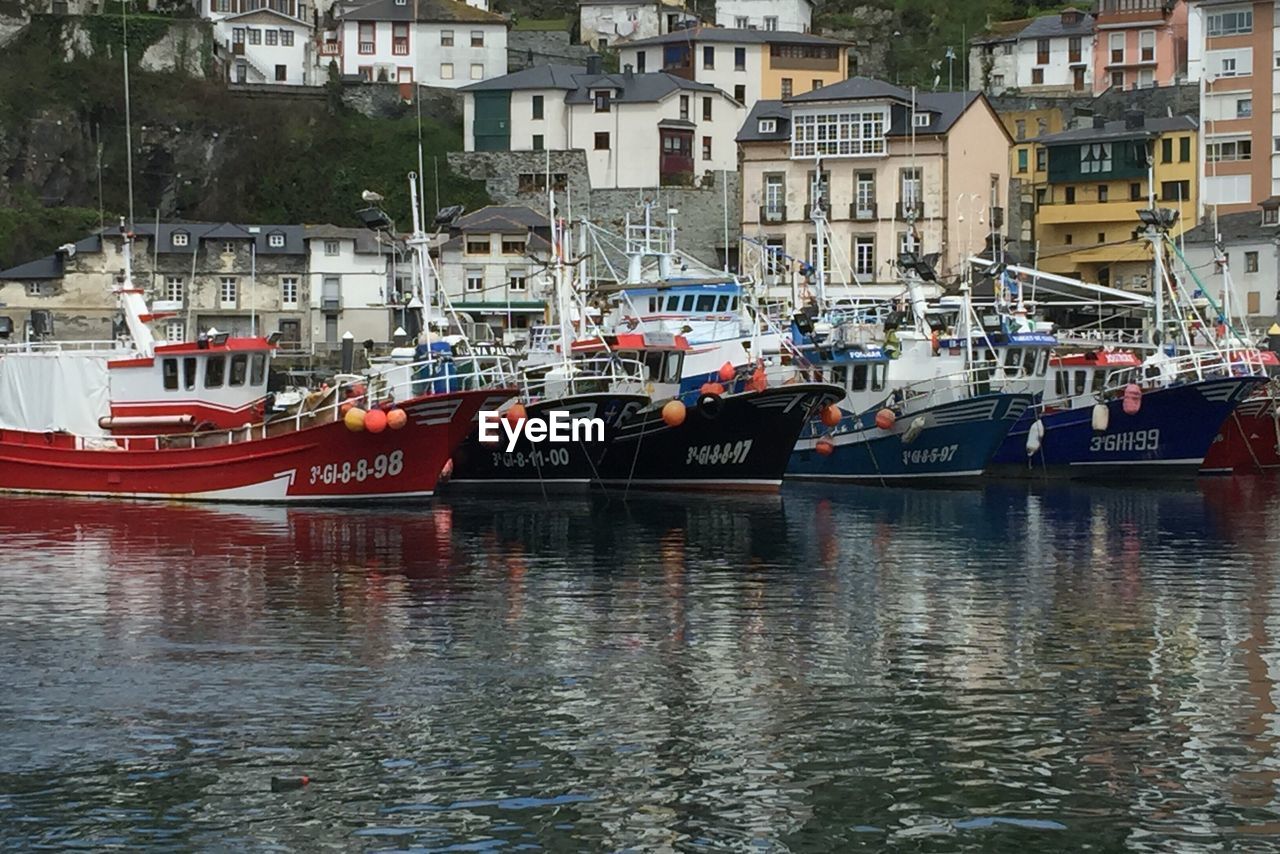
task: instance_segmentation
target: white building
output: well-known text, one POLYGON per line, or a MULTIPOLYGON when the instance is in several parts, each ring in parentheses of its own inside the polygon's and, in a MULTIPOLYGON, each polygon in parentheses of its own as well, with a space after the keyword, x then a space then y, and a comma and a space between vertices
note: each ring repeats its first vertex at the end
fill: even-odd
POLYGON ((813 8, 812 0, 716 0, 716 26, 739 29, 755 29, 767 31, 810 32, 813 8))
POLYGON ((342 74, 359 74, 370 80, 453 88, 504 75, 507 69, 507 22, 501 16, 457 0, 374 0, 368 4, 343 11, 336 46, 326 46, 325 53, 336 53, 342 74))
POLYGON ((601 49, 626 41, 647 38, 674 31, 698 19, 688 12, 678 0, 648 0, 644 2, 627 2, 623 0, 579 0, 580 42, 601 49))
POLYGON ((508 344, 526 337, 528 327, 544 322, 547 303, 542 271, 550 257, 549 222, 546 215, 523 206, 488 206, 459 218, 451 227, 451 237, 439 249, 439 265, 441 282, 454 310, 463 313, 477 323, 488 325, 497 337, 504 337, 508 344))
POLYGON ((317 350, 339 346, 343 334, 350 331, 357 341, 372 339, 378 342, 389 342, 393 329, 404 322, 401 316, 411 280, 411 263, 402 249, 379 241, 380 235, 369 230, 322 225, 306 227, 307 267, 305 303, 309 308, 310 339, 317 350))
POLYGON ((970 88, 996 95, 1011 89, 1030 94, 1085 94, 1093 91, 1093 54, 1096 26, 1092 15, 1071 7, 1058 13, 996 24, 970 42, 970 88))
MULTIPOLYGON (((1232 285, 1230 300, 1232 317, 1246 316, 1250 329, 1265 331, 1280 313, 1280 294, 1277 289, 1280 278, 1280 199, 1270 199, 1257 210, 1219 215, 1216 226, 1227 257, 1232 285)), ((1222 304, 1225 280, 1215 262, 1215 224, 1210 220, 1183 233, 1188 263, 1217 303, 1222 304)))
POLYGON ((707 173, 737 170, 737 154, 734 137, 747 113, 743 105, 718 88, 662 72, 602 74, 596 65, 590 69, 562 66, 539 66, 464 88, 464 143, 466 151, 584 150, 592 188, 618 188, 701 185, 707 173))
POLYGON ((721 89, 749 108, 759 99, 782 99, 846 80, 848 63, 847 43, 806 33, 711 27, 705 26, 619 45, 620 64, 630 65, 638 72, 662 71, 721 89))
POLYGON ((214 30, 220 49, 225 51, 231 81, 238 83, 264 83, 288 85, 320 85, 324 79, 317 61, 313 27, 309 23, 273 9, 264 8, 236 14, 220 15, 214 19, 214 30))

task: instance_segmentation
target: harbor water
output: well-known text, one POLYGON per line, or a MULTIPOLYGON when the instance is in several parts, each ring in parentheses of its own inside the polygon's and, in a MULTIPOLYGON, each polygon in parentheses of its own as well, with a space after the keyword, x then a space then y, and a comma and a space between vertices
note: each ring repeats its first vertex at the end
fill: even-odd
POLYGON ((222 507, 6 497, 0 519, 0 847, 256 850, 898 850, 929 851, 1280 850, 1277 634, 1280 630, 1280 485, 1264 480, 1219 478, 1174 489, 997 486, 959 491, 788 486, 779 497, 446 498, 411 510, 222 507))

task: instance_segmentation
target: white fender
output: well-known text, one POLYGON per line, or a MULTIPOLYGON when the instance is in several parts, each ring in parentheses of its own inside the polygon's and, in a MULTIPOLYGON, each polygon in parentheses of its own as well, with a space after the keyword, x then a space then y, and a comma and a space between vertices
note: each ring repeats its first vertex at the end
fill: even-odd
POLYGON ((927 423, 924 416, 918 416, 913 420, 904 433, 901 440, 905 444, 911 444, 920 434, 925 428, 927 423))
POLYGON ((1026 453, 1028 457, 1033 456, 1041 449, 1044 433, 1043 421, 1037 418, 1029 428, 1026 443, 1026 453))
POLYGON ((1094 405, 1092 412, 1092 428, 1094 432, 1104 432, 1108 429, 1109 423, 1109 409, 1105 404, 1099 403, 1094 405))

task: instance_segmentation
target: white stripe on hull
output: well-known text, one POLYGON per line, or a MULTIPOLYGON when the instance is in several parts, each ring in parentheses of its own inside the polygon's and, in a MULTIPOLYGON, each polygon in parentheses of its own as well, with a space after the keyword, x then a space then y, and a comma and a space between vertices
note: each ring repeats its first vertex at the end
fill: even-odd
POLYGON ((956 472, 927 472, 879 475, 867 474, 787 474, 785 479, 790 480, 823 481, 848 480, 884 481, 902 479, 911 479, 928 477, 948 479, 966 477, 977 477, 982 475, 982 469, 956 472))

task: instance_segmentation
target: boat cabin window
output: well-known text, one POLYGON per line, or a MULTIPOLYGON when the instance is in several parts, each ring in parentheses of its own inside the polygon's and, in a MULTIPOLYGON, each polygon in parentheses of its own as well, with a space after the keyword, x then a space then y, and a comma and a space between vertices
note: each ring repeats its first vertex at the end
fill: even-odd
POLYGON ((643 360, 646 370, 646 379, 652 380, 656 380, 662 376, 664 354, 660 351, 651 351, 643 354, 643 360))
POLYGON ((696 295, 689 294, 684 296, 681 310, 684 312, 692 312, 696 303, 697 298, 696 295))
POLYGON ((1016 368, 1021 360, 1022 348, 1007 348, 1005 356, 1004 364, 1006 368, 1016 368))
POLYGON ((724 296, 717 297, 716 311, 721 313, 729 310, 729 304, 732 297, 724 296))
POLYGON ((841 365, 832 367, 830 380, 833 384, 847 388, 848 380, 848 370, 846 366, 841 365))
POLYGON ((1105 385, 1107 373, 1106 369, 1095 369, 1093 372, 1094 375, 1092 388, 1095 393, 1101 392, 1105 385))
POLYGON ((874 391, 882 391, 885 387, 885 378, 886 368, 884 364, 878 363, 874 363, 871 367, 871 389, 874 391))
POLYGON ((224 383, 225 367, 225 356, 210 356, 206 361, 205 382, 205 388, 218 388, 222 387, 224 383))
POLYGON ((1032 376, 1036 374, 1038 358, 1038 351, 1033 348, 1026 348, 1023 353, 1023 363, 1022 368, 1024 376, 1032 376))
POLYGON ((170 357, 162 361, 163 384, 165 391, 178 390, 178 360, 170 357))
POLYGON ((183 381, 185 390, 192 390, 196 388, 198 364, 196 357, 187 357, 183 359, 183 381))
POLYGON ((259 353, 252 356, 250 384, 255 387, 263 385, 265 377, 266 358, 265 354, 259 353))
POLYGON ((666 383, 679 383, 682 373, 682 369, 683 353, 677 352, 668 352, 666 360, 666 371, 661 380, 666 383))
POLYGON ((1088 371, 1082 370, 1076 370, 1074 373, 1074 394, 1079 395, 1083 394, 1087 391, 1088 385, 1088 371))
POLYGON ((865 391, 867 387, 868 377, 868 364, 856 364, 853 366, 852 381, 849 389, 855 391, 865 391))
POLYGON ((679 311, 681 298, 679 295, 668 295, 665 309, 669 312, 679 311))
POLYGON ((696 311, 704 313, 714 312, 717 299, 715 295, 702 295, 697 297, 696 307, 696 311))
POLYGON ((229 386, 244 386, 247 377, 248 363, 248 354, 237 354, 231 357, 229 386))
POLYGON ((1062 370, 1055 370, 1055 392, 1058 397, 1062 398, 1068 396, 1069 392, 1069 372, 1062 370))

